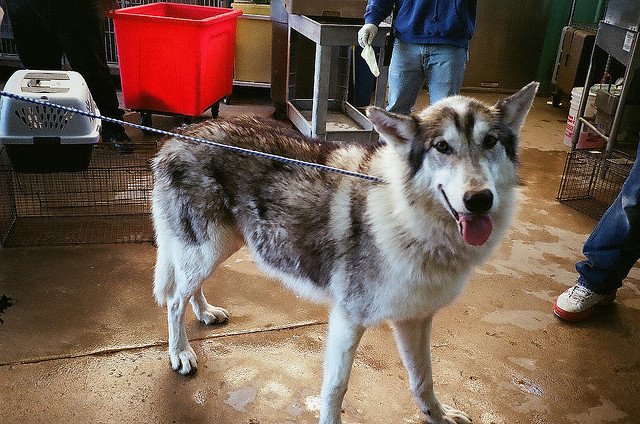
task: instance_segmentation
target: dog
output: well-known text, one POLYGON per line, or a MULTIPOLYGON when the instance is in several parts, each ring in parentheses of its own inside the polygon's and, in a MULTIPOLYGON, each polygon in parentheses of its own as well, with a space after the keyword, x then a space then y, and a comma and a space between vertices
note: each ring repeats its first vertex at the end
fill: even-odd
POLYGON ((187 339, 184 313, 189 302, 198 320, 210 325, 228 320, 227 310, 208 303, 201 288, 204 279, 221 263, 245 244, 260 268, 302 296, 332 305, 329 315, 321 395, 320 424, 341 423, 341 409, 356 349, 365 329, 386 320, 392 327, 414 397, 430 423, 471 423, 469 415, 439 402, 434 394, 430 353, 430 336, 433 314, 459 296, 475 267, 481 264, 500 242, 512 219, 518 182, 518 143, 520 131, 539 85, 534 82, 490 107, 472 98, 457 96, 444 99, 419 113, 404 117, 373 106, 365 111, 382 141, 369 145, 318 141, 260 118, 242 117, 197 123, 183 129, 184 136, 204 138, 222 144, 274 154, 377 177, 379 182, 292 164, 175 137, 166 141, 152 162, 155 180, 152 197, 152 211, 157 247, 153 294, 160 305, 167 307, 169 356, 172 368, 182 374, 192 373, 197 367, 196 356, 187 339))

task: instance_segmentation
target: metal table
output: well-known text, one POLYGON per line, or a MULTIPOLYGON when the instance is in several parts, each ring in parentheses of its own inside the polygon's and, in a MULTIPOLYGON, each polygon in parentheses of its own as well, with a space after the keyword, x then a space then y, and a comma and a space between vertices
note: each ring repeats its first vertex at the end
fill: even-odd
MULTIPOLYGON (((287 102, 287 114, 295 126, 305 135, 319 139, 368 141, 373 131, 371 123, 366 117, 344 99, 344 92, 338 95, 336 99, 330 101, 328 97, 330 80, 332 52, 334 48, 357 45, 357 34, 362 25, 361 20, 348 20, 332 18, 323 19, 291 14, 288 20, 289 31, 296 31, 316 44, 313 90, 313 96, 311 100, 289 98, 287 102), (327 110, 337 110, 359 125, 362 129, 354 131, 327 130, 327 110), (305 109, 311 111, 310 119, 300 111, 305 109)), ((376 82, 374 105, 381 107, 385 107, 388 66, 384 66, 384 49, 380 49, 378 63, 380 74, 376 82)), ((382 23, 373 43, 373 47, 383 47, 386 35, 390 32, 390 25, 382 23)))

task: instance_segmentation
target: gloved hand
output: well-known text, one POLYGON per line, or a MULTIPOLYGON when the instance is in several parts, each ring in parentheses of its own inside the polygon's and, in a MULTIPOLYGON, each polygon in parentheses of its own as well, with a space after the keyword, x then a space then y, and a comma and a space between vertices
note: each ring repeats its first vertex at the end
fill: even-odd
POLYGON ((378 30, 377 26, 373 24, 364 24, 358 33, 358 42, 361 47, 364 48, 368 45, 371 45, 378 30))

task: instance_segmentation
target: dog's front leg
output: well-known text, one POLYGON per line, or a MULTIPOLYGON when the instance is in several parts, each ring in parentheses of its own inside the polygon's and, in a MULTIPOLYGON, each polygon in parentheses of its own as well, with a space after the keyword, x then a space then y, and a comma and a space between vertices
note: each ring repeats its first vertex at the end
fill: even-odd
POLYGON ((457 410, 439 402, 434 394, 430 347, 430 337, 432 325, 432 317, 422 319, 410 320, 393 323, 397 343, 404 365, 408 372, 411 390, 421 409, 427 416, 429 422, 435 424, 468 424, 472 422, 469 415, 462 411, 457 410))
POLYGON ((356 350, 365 328, 354 323, 349 319, 339 306, 334 306, 330 314, 325 351, 323 379, 321 394, 320 424, 341 424, 341 415, 342 403, 347 387, 356 350))

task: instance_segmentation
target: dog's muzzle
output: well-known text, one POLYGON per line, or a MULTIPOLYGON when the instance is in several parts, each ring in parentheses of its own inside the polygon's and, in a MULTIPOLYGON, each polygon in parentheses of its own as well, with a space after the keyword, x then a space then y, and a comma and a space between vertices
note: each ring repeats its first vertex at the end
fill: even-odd
POLYGON ((465 207, 469 212, 458 212, 451 204, 442 186, 438 187, 451 213, 458 223, 460 234, 467 243, 474 246, 481 246, 486 242, 491 234, 493 226, 492 218, 488 213, 493 204, 493 195, 489 189, 472 192, 468 192, 463 196, 463 200, 465 207))

